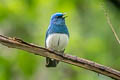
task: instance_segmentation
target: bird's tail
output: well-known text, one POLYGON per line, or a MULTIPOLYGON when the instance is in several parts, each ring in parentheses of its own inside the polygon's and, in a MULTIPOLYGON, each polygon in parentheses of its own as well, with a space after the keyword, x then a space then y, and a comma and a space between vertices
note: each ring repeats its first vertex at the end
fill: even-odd
POLYGON ((59 62, 58 60, 55 60, 47 57, 46 60, 46 67, 56 67, 59 62))

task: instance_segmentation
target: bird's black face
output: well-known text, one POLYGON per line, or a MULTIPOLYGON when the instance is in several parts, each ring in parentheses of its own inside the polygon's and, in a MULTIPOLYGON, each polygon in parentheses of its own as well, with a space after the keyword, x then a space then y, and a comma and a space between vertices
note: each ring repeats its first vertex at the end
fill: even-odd
POLYGON ((60 25, 64 25, 65 23, 65 16, 66 18, 65 14, 61 13, 58 13, 54 14, 51 18, 51 23, 60 25))

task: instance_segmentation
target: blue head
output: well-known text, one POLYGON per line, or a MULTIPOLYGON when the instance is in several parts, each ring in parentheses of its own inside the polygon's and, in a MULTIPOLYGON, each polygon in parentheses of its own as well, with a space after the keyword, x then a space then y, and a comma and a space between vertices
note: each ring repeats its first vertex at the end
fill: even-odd
POLYGON ((64 15, 66 14, 62 13, 56 13, 52 15, 51 18, 50 24, 46 33, 46 37, 47 39, 48 35, 56 33, 62 33, 63 35, 63 33, 68 35, 69 37, 69 33, 67 27, 65 23, 65 17, 68 17, 64 15))
POLYGON ((56 13, 51 16, 51 20, 50 23, 52 24, 61 25, 65 25, 65 17, 66 17, 64 13, 56 13))

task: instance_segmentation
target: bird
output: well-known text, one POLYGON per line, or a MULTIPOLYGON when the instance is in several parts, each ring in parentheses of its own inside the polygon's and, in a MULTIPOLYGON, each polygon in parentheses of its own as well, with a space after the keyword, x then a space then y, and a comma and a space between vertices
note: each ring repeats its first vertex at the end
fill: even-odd
MULTIPOLYGON (((55 13, 51 16, 50 23, 46 32, 45 43, 45 47, 50 50, 57 52, 59 52, 59 54, 62 53, 60 54, 64 54, 64 52, 69 40, 69 32, 65 22, 65 18, 67 17, 65 13, 62 13, 59 12, 55 13)), ((56 67, 59 62, 58 60, 52 59, 48 57, 46 57, 46 67, 56 67)))

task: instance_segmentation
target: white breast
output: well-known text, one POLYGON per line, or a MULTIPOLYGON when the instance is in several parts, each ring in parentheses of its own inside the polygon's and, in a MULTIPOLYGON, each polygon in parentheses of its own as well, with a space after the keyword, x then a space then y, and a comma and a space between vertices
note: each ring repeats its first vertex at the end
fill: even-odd
POLYGON ((68 43, 68 36, 69 35, 56 33, 54 34, 49 35, 47 39, 46 40, 46 47, 53 50, 59 51, 63 51, 67 45, 68 43))

